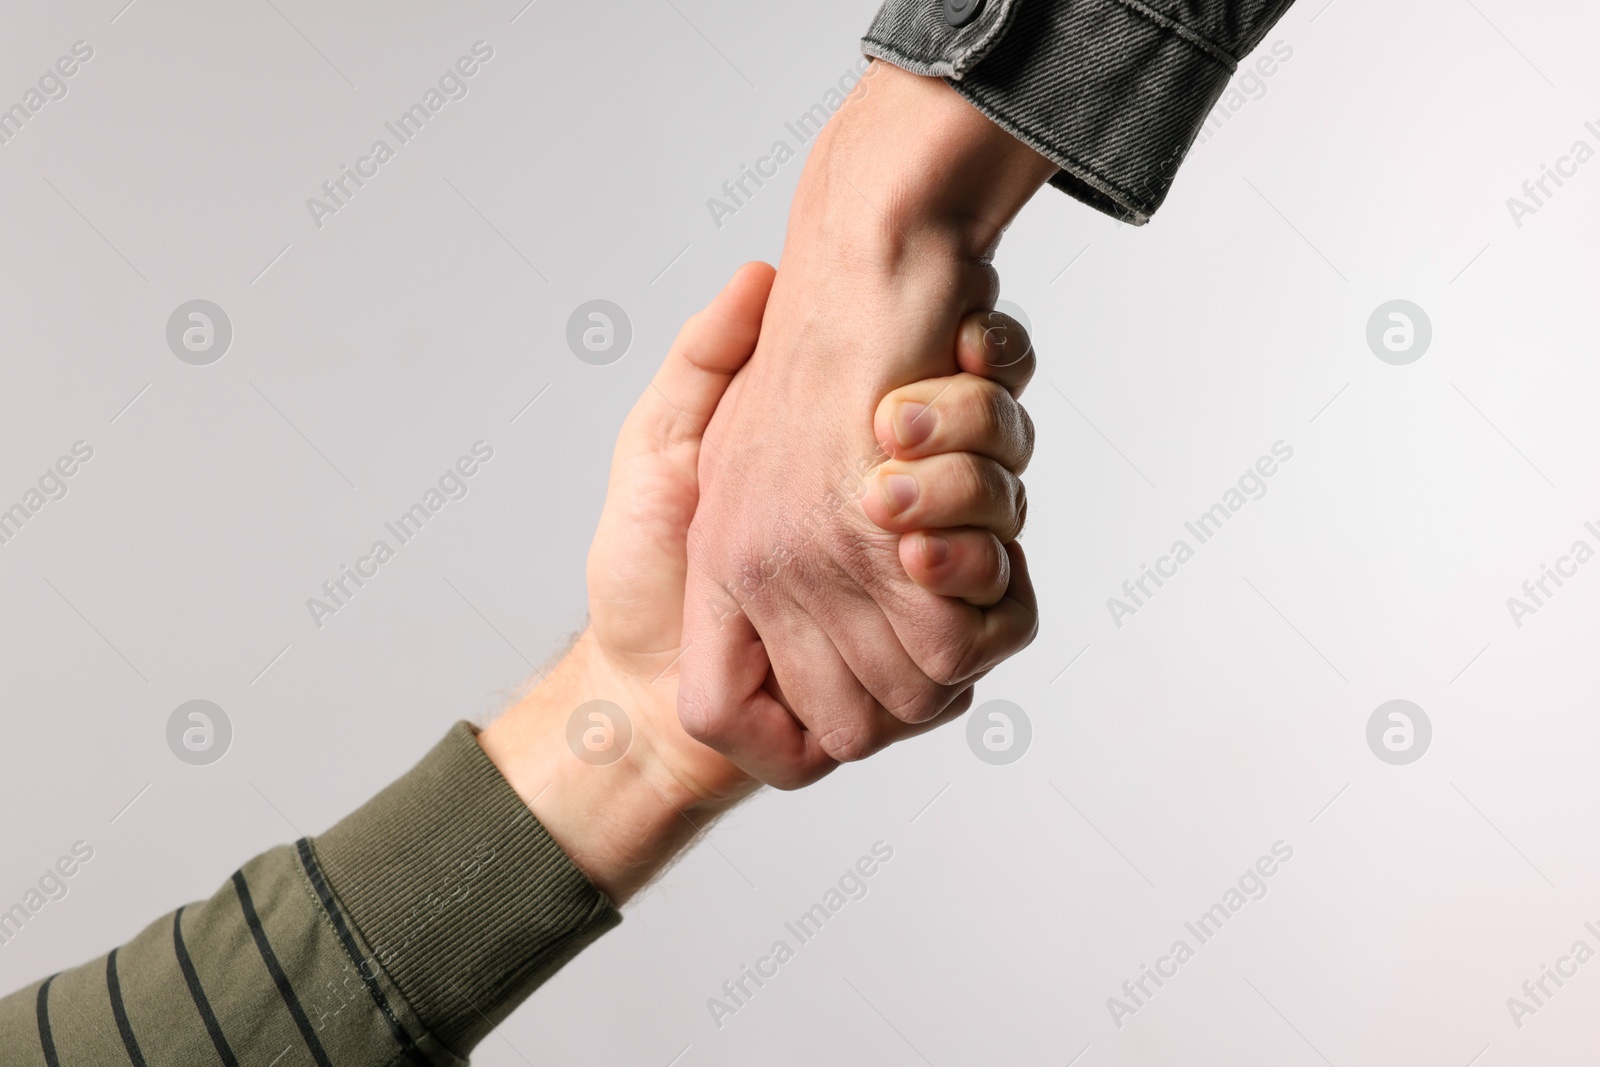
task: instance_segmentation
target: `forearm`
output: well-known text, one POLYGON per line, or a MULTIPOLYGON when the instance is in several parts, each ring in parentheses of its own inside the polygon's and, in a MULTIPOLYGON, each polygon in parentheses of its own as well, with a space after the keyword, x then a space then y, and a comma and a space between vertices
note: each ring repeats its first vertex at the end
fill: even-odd
POLYGON ((677 729, 675 678, 647 683, 613 669, 587 630, 560 663, 521 701, 480 735, 480 744, 501 773, 572 860, 614 902, 620 904, 638 891, 719 814, 750 792, 755 783, 743 782, 717 796, 700 795, 675 772, 682 748, 703 749, 677 729), (611 707, 584 709, 591 701, 603 701, 611 707), (625 726, 608 720, 620 710, 625 726))

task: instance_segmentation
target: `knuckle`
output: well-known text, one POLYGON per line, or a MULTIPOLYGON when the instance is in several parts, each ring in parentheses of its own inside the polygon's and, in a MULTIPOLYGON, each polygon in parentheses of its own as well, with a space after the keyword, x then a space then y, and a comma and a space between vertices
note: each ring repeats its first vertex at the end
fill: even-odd
POLYGON ((944 707, 938 688, 924 679, 915 685, 908 687, 901 693, 893 694, 884 708, 898 721, 909 724, 920 724, 937 716, 944 707))
POLYGON ((818 742, 823 751, 833 760, 842 763, 858 761, 872 754, 878 747, 875 731, 867 724, 850 720, 834 726, 819 736, 818 742))
POLYGON ((678 718, 683 729, 693 739, 712 748, 717 748, 718 742, 726 738, 727 720, 715 712, 706 700, 696 695, 681 693, 678 706, 678 718))
POLYGON ((975 462, 977 473, 982 485, 980 501, 984 507, 996 513, 1000 525, 1009 532, 1015 522, 1020 500, 1020 480, 1006 468, 990 459, 975 462))
POLYGON ((1016 425, 1015 410, 1017 406, 1015 401, 1005 389, 996 383, 985 381, 982 401, 984 406, 983 425, 986 432, 986 439, 997 441, 1013 432, 1016 425))
POLYGON ((991 476, 982 463, 979 457, 970 453, 961 453, 954 457, 951 472, 952 489, 955 500, 968 506, 979 505, 992 498, 994 489, 991 476))
POLYGON ((997 392, 1003 392, 991 382, 967 375, 963 380, 963 386, 956 397, 958 420, 963 436, 973 443, 986 443, 996 440, 1003 432, 1005 421, 1000 402, 996 396, 997 392))
POLYGON ((1026 524, 1028 502, 1025 483, 1017 479, 1014 490, 1014 501, 1011 515, 1012 519, 1008 533, 1007 541, 1014 541, 1020 536, 1026 524))
POLYGON ((928 653, 926 659, 928 676, 935 684, 943 686, 954 686, 964 681, 970 672, 971 647, 969 638, 964 635, 958 640, 938 642, 928 653))
POLYGON ((974 629, 970 606, 946 598, 933 597, 919 599, 912 611, 901 620, 909 626, 896 629, 906 635, 901 643, 926 680, 924 684, 936 694, 969 680, 976 651, 977 633, 974 629))
POLYGON ((1036 428, 1034 422, 1026 408, 1019 404, 1015 407, 1018 414, 1020 439, 1020 454, 1014 473, 1020 474, 1025 471, 1031 460, 1036 444, 1036 428))

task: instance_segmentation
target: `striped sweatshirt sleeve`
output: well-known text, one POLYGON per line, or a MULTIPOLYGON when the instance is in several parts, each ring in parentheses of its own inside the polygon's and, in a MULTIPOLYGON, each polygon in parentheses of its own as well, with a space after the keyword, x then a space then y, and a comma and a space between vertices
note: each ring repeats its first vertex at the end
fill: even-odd
POLYGON ((416 767, 322 835, 270 850, 246 862, 207 900, 177 909, 103 957, 37 982, 0 1000, 0 1061, 10 1067, 91 1067, 315 1064, 319 1067, 456 1066, 513 1009, 575 954, 621 920, 616 909, 571 862, 484 755, 469 724, 459 723, 416 767))

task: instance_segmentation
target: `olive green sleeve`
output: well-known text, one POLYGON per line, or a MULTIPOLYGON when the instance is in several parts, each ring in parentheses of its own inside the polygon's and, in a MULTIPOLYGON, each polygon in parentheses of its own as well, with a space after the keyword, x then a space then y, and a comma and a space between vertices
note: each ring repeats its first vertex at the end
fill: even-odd
POLYGON ((469 724, 459 723, 417 766, 324 834, 265 852, 243 865, 212 897, 165 916, 107 955, 0 998, 0 1061, 11 1067, 249 1064, 313 1062, 321 1067, 384 1067, 393 1063, 457 1067, 488 1032, 577 952, 620 921, 620 914, 571 862, 484 755, 469 724))

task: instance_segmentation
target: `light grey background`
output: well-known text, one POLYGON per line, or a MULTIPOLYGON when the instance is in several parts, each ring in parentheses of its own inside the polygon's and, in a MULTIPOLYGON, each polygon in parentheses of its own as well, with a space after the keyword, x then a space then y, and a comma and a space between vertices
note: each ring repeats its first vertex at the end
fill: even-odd
MULTIPOLYGON (((998 259, 1006 295, 1030 314, 1043 360, 1028 400, 1039 427, 1027 545, 1044 612, 1039 640, 980 689, 1028 710, 1033 748, 1009 767, 975 759, 959 726, 906 745, 797 794, 767 793, 741 808, 481 1047, 478 1063, 779 1064, 1547 1064, 1588 1052, 1600 1036, 1600 962, 1589 963, 1518 1029, 1505 1002, 1600 919, 1596 688, 1600 561, 1592 562, 1518 629, 1505 602, 1600 518, 1592 251, 1600 209, 1600 161, 1587 164, 1518 228, 1505 202, 1600 119, 1594 13, 1555 2, 1306 0, 1267 37, 1294 53, 1192 156, 1153 226, 1131 230, 1047 190, 1018 219, 998 259), (739 1015, 715 1028, 705 1003, 879 839, 895 858, 739 1015), (1280 439, 1295 456, 1138 614, 1115 627, 1104 603, 1280 439), (1277 842, 1294 858, 1133 1017, 1114 1025, 1108 1003, 1277 842), (1432 348, 1408 367, 1381 363, 1365 345, 1367 316, 1391 298, 1415 301, 1432 319, 1432 348), (1391 767, 1366 748, 1367 717, 1389 699, 1414 700, 1432 719, 1432 748, 1418 763, 1391 767)), ((16 5, 0 40, 0 102, 10 104, 79 39, 95 55, 0 153, 1 505, 10 506, 78 439, 95 455, 0 554, 0 690, 5 695, 0 902, 9 905, 79 838, 96 857, 0 954, 4 990, 104 951, 178 903, 207 895, 249 854, 329 824, 412 763, 457 718, 491 714, 584 617, 582 568, 616 428, 679 325, 746 258, 776 259, 799 159, 718 229, 705 203, 846 72, 875 5, 865 0, 760 5, 714 0, 430 4, 116 1, 16 5), (319 631, 304 604, 479 438, 496 452, 455 502, 319 631), (479 39, 495 57, 320 231, 304 204, 479 39), (635 327, 631 352, 610 367, 580 363, 563 341, 568 314, 592 298, 618 302, 635 327), (191 367, 165 347, 168 314, 197 297, 226 309, 235 339, 219 363, 191 367), (235 735, 220 763, 190 767, 166 749, 167 716, 193 698, 224 707, 235 735)))

